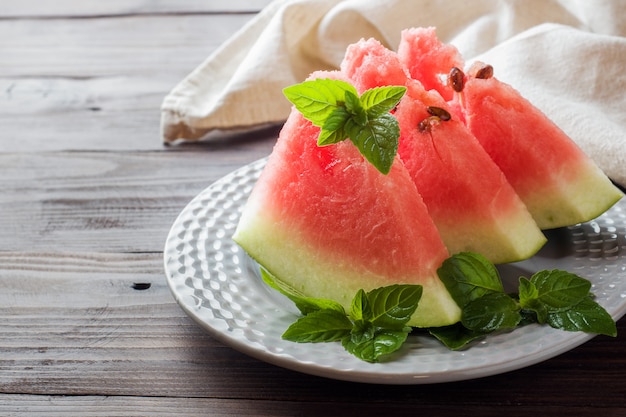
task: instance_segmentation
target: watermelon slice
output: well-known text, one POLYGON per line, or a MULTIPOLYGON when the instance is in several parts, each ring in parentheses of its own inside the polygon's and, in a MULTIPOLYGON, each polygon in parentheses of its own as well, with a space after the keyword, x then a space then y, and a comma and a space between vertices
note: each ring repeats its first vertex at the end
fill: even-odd
POLYGON ((468 129, 456 118, 451 116, 451 112, 443 98, 434 90, 427 92, 420 83, 409 78, 397 55, 374 39, 361 41, 349 47, 341 69, 358 90, 362 91, 382 85, 404 85, 408 87, 407 93, 398 106, 395 115, 399 122, 401 134, 398 153, 409 172, 430 213, 450 253, 468 251, 481 253, 494 263, 512 262, 528 258, 536 253, 546 241, 526 207, 501 172, 468 129))
POLYGON ((352 298, 360 288, 368 291, 378 287, 394 284, 418 284, 423 286, 423 294, 416 311, 408 324, 417 327, 445 326, 460 320, 460 311, 435 271, 449 255, 407 171, 397 157, 388 175, 383 175, 362 156, 350 140, 323 147, 316 146, 319 130, 294 109, 280 133, 277 143, 262 174, 252 191, 233 238, 250 256, 261 264, 282 283, 305 296, 337 300, 349 311, 352 298))
POLYGON ((561 227, 591 220, 605 211, 624 195, 611 182, 595 163, 551 120, 513 88, 487 73, 483 74, 485 66, 477 63, 466 77, 462 91, 456 95, 463 112, 466 123, 490 156, 501 169, 529 209, 538 225, 543 229, 561 227))
POLYGON ((439 92, 448 101, 449 109, 465 124, 505 175, 526 206, 541 229, 548 229, 575 224, 595 218, 617 202, 623 195, 589 157, 558 127, 545 115, 510 86, 494 78, 491 67, 478 64, 473 67, 469 76, 463 75, 464 61, 455 46, 445 44, 438 39, 434 28, 414 28, 403 31, 398 51, 399 58, 410 70, 411 76, 439 92), (443 74, 448 74, 447 81, 443 81, 443 74))

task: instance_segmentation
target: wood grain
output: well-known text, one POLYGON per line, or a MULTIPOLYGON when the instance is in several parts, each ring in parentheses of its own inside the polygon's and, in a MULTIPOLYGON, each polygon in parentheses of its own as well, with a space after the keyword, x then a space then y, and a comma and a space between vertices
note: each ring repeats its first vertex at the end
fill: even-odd
POLYGON ((274 128, 238 138, 166 149, 152 152, 74 152, 0 153, 0 185, 4 191, 0 194, 0 226, 5 231, 4 238, 0 237, 0 250, 42 250, 59 247, 65 250, 85 251, 98 250, 128 252, 161 252, 170 227, 179 213, 192 198, 214 181, 233 170, 269 154, 277 133, 274 128))
POLYGON ((157 1, 135 0, 83 1, 69 0, 57 0, 53 2, 48 2, 37 0, 24 0, 17 2, 0 2, 0 15, 4 18, 34 18, 53 17, 57 18, 84 17, 88 18, 127 15, 166 14, 217 14, 254 13, 266 6, 272 0, 247 0, 211 1, 181 0, 161 0, 157 1))
POLYGON ((7 78, 59 77, 68 79, 109 78, 128 76, 144 79, 161 79, 165 82, 175 82, 192 70, 239 28, 252 18, 254 14, 232 14, 218 15, 197 15, 166 16, 158 15, 138 15, 83 19, 53 19, 42 21, 34 19, 10 19, 0 20, 0 48, 4 51, 0 75, 7 78))
POLYGON ((75 397, 53 396, 5 396, 6 401, 12 406, 0 406, 0 412, 7 417, 19 415, 54 417, 118 417, 199 416, 206 415, 248 417, 246 416, 299 417, 339 416, 346 417, 361 417, 365 415, 415 415, 421 413, 443 417, 473 416, 488 417, 499 417, 503 415, 522 416, 529 415, 561 417, 565 415, 580 417, 597 417, 600 412, 604 416, 623 417, 621 408, 602 407, 587 409, 571 406, 560 407, 556 410, 545 406, 532 406, 517 404, 478 405, 466 408, 451 404, 441 405, 392 403, 365 404, 361 401, 352 403, 329 401, 317 403, 308 403, 267 400, 263 401, 245 400, 194 398, 187 399, 154 397, 101 397, 95 396, 75 397), (18 414, 13 414, 13 410, 19 410, 18 414), (207 414, 207 410, 211 410, 213 414, 207 414))
POLYGON ((113 17, 86 19, 54 19, 42 21, 34 19, 0 19, 0 49, 4 53, 0 65, 0 121, 5 133, 0 144, 0 151, 20 152, 32 149, 47 150, 89 149, 94 150, 157 149, 162 146, 160 134, 160 106, 165 95, 230 36, 254 15, 247 14, 222 14, 166 16, 158 15, 113 17))

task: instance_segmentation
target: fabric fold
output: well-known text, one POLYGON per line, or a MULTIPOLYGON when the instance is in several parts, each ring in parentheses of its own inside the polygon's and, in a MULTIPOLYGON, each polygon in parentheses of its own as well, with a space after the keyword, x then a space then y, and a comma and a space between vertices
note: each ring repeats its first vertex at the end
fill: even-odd
POLYGON ((457 47, 468 64, 478 59, 494 66, 496 77, 510 84, 541 109, 580 145, 611 178, 624 185, 626 181, 626 101, 626 76, 622 74, 626 49, 626 2, 619 0, 592 1, 586 0, 528 0, 524 1, 494 0, 325 0, 278 0, 271 3, 178 84, 165 98, 162 105, 162 138, 164 142, 201 140, 212 130, 244 129, 284 121, 292 107, 282 94, 283 87, 303 81, 314 70, 338 68, 348 45, 362 38, 374 37, 391 49, 397 49, 401 30, 409 27, 434 26, 440 39, 457 47))

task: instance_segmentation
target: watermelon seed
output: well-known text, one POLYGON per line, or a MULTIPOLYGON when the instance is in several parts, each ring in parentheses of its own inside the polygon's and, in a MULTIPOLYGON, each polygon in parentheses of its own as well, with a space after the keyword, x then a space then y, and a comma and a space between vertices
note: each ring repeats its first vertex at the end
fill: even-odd
POLYGON ((451 117, 450 113, 446 110, 442 108, 433 106, 428 106, 427 110, 430 115, 439 117, 442 121, 447 121, 451 119, 451 117))
POLYGON ((441 119, 437 116, 433 115, 422 120, 418 125, 418 130, 422 133, 427 132, 431 132, 431 131, 433 127, 438 125, 441 121, 441 119))
POLYGON ((475 62, 470 69, 470 75, 472 75, 476 78, 481 79, 488 79, 493 77, 493 68, 491 65, 480 62, 475 62))
POLYGON ((453 90, 460 93, 464 87, 464 74, 462 70, 457 67, 453 67, 450 71, 449 75, 448 80, 449 85, 453 88, 453 90))

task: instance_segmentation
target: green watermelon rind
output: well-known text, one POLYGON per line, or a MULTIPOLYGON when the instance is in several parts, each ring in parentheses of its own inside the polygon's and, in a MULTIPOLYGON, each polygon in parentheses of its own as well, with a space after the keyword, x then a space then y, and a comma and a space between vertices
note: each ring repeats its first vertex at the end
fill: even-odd
POLYGON ((284 234, 277 230, 272 220, 258 212, 254 216, 248 211, 241 221, 232 239, 243 248, 250 257, 270 272, 281 286, 291 288, 294 293, 309 297, 330 299, 339 303, 349 312, 352 299, 358 290, 362 289, 366 292, 379 287, 394 284, 418 284, 423 286, 423 294, 416 311, 407 324, 413 327, 439 327, 455 323, 460 320, 460 309, 436 274, 437 265, 433 265, 431 277, 393 277, 393 283, 389 277, 358 272, 353 265, 343 265, 323 260, 329 257, 322 250, 308 247, 300 242, 291 234, 284 234))

